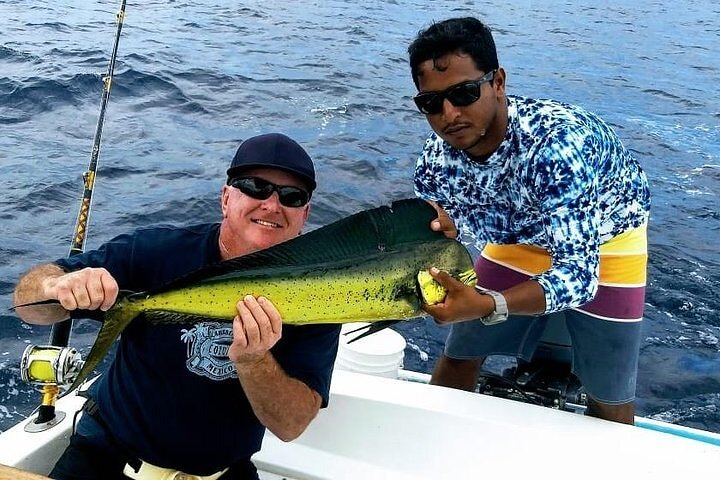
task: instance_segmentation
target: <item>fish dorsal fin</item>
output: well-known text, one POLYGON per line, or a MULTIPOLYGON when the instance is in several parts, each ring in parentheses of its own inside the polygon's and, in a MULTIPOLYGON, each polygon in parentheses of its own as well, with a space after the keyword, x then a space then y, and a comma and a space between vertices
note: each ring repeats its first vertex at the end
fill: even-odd
POLYGON ((272 247, 237 258, 212 264, 179 279, 153 292, 178 288, 231 272, 247 272, 248 276, 266 271, 275 267, 308 267, 356 258, 363 258, 386 251, 393 251, 403 244, 445 239, 444 234, 430 230, 429 224, 437 215, 436 210, 425 201, 418 199, 407 199, 393 202, 391 206, 384 206, 357 213, 272 247))

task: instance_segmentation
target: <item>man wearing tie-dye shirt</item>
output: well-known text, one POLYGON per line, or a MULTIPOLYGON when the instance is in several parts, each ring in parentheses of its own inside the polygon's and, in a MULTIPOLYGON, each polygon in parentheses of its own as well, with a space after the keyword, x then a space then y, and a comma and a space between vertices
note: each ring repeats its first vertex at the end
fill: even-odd
POLYGON ((451 325, 444 352, 433 371, 432 383, 471 390, 476 384, 480 366, 488 354, 503 354, 530 361, 549 314, 564 314, 573 343, 573 370, 588 394, 587 414, 624 423, 633 423, 635 389, 646 280, 647 247, 646 232, 650 201, 646 177, 639 165, 606 122, 578 107, 550 100, 537 100, 505 94, 506 72, 499 66, 493 36, 485 24, 474 18, 455 18, 434 24, 420 32, 409 48, 411 72, 419 94, 413 99, 433 130, 417 162, 415 173, 415 194, 433 203, 440 214, 430 227, 470 241, 482 252, 476 263, 479 288, 468 287, 433 268, 431 274, 449 290, 444 303, 425 307, 438 323, 451 325))

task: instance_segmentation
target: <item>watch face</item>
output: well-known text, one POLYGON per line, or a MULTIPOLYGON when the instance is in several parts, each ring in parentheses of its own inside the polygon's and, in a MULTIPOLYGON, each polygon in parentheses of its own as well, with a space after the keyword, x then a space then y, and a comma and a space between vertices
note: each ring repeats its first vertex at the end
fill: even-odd
POLYGON ((508 315, 503 313, 493 312, 488 316, 481 319, 482 323, 486 325, 492 325, 504 322, 508 317, 508 315))

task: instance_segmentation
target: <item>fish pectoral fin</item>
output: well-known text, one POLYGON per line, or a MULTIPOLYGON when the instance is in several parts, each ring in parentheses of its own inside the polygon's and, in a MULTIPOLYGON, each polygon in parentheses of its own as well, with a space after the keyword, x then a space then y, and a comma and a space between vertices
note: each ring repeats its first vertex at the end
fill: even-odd
POLYGON ((466 271, 459 274, 458 277, 459 280, 466 285, 474 287, 477 283, 477 275, 474 269, 470 269, 466 271))
POLYGON ((387 328, 394 324, 398 323, 401 320, 385 320, 372 323, 344 333, 346 335, 358 332, 362 330, 366 330, 366 331, 358 335, 347 342, 349 344, 354 342, 364 337, 371 335, 387 328))

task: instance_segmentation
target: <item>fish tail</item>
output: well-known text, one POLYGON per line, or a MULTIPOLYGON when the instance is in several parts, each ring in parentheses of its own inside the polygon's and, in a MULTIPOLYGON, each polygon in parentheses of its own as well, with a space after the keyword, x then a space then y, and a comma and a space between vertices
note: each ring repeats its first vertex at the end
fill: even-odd
POLYGON ((91 350, 71 386, 65 393, 72 391, 78 387, 94 370, 103 359, 116 339, 129 323, 138 316, 141 310, 134 308, 126 302, 122 301, 105 313, 104 321, 98 333, 91 350))

